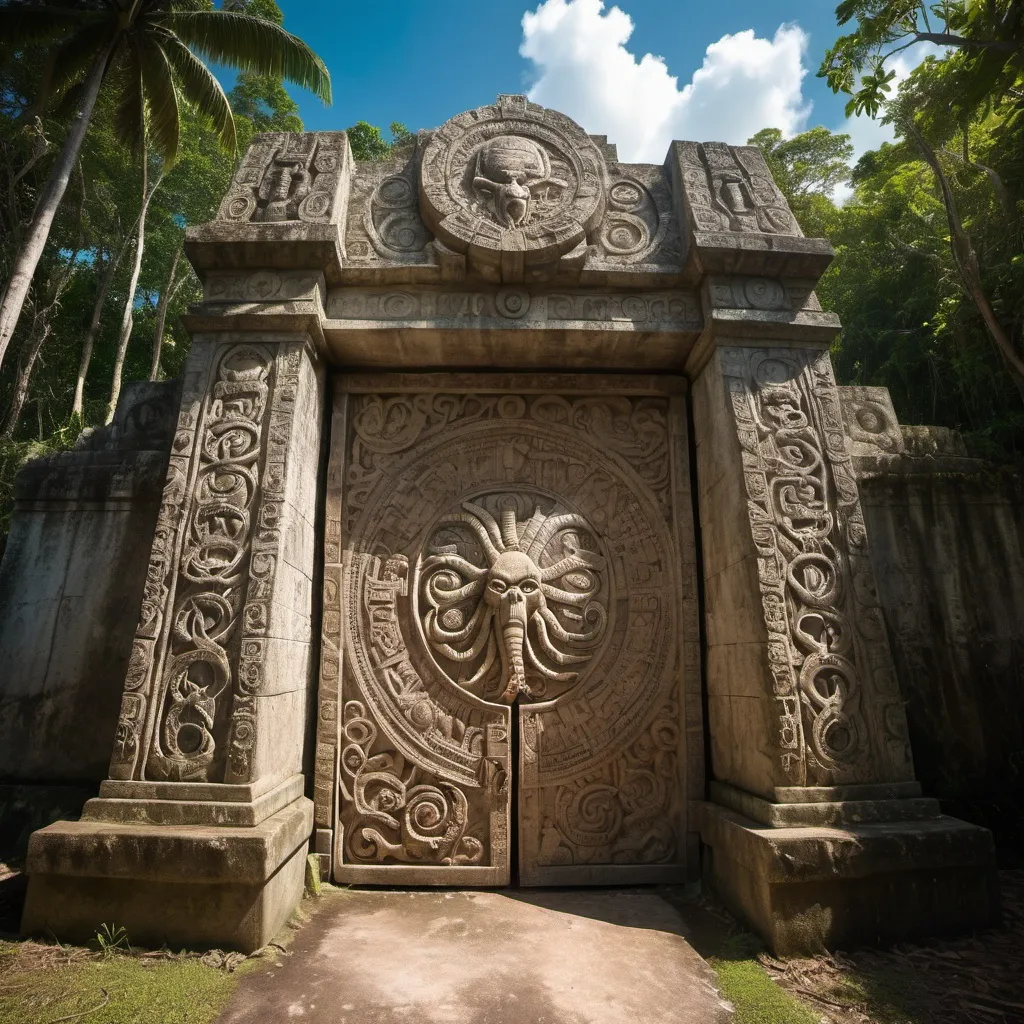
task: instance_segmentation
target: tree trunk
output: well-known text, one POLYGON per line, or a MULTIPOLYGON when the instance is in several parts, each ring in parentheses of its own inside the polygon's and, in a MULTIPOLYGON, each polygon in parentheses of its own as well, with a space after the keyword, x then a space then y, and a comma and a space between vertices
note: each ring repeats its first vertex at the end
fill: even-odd
POLYGON ((907 127, 936 178, 947 217, 953 258, 964 288, 977 308, 1013 382, 1024 401, 1024 359, 999 321, 983 286, 977 255, 970 237, 963 226, 949 181, 936 154, 911 117, 907 119, 907 127))
POLYGON ((112 254, 103 275, 95 303, 89 328, 83 344, 72 409, 72 414, 82 419, 84 415, 84 388, 96 338, 98 334, 104 303, 125 247, 116 254, 112 254))
POLYGON ((180 246, 175 253, 167 283, 158 303, 149 380, 156 381, 159 369, 166 318, 169 306, 176 292, 185 278, 184 274, 179 281, 175 282, 175 275, 182 251, 180 246))
POLYGON ((13 262, 11 273, 0 306, 0 366, 4 358, 15 330, 37 266, 43 252, 57 210, 63 197, 89 125, 98 94, 114 44, 112 40, 97 57, 85 82, 84 95, 64 144, 38 200, 26 235, 13 262))
POLYGON ((36 330, 25 352, 24 359, 18 369, 10 406, 0 437, 7 441, 12 438, 29 392, 29 385, 34 366, 44 343, 50 334, 53 327, 48 316, 40 329, 36 330))
POLYGON ((142 162, 142 206, 138 223, 136 239, 135 257, 127 293, 117 351, 115 358, 111 391, 105 421, 108 425, 112 421, 120 394, 124 364, 133 324, 133 313, 135 294, 140 274, 144 250, 146 216, 149 204, 160 183, 159 177, 152 189, 148 189, 148 153, 144 148, 142 162))

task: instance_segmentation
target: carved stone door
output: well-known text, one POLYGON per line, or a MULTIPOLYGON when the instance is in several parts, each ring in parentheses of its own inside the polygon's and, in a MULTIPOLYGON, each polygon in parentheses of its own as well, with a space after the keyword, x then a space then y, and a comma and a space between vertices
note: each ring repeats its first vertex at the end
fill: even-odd
POLYGON ((686 816, 687 784, 702 785, 693 548, 683 397, 655 380, 628 378, 437 374, 339 377, 332 440, 326 543, 324 664, 318 744, 318 796, 333 806, 334 878, 343 883, 489 885, 599 883, 681 879, 695 866, 686 816), (332 764, 334 793, 322 793, 332 764))

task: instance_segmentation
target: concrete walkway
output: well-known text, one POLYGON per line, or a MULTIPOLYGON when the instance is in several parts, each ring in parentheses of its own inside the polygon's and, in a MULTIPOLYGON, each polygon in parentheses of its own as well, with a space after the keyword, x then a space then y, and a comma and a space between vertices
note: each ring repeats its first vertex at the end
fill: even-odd
POLYGON ((299 934, 287 957, 247 975, 220 1020, 221 1024, 276 1024, 295 1020, 315 1024, 657 1024, 726 1024, 732 1017, 714 988, 713 973, 683 937, 684 925, 677 911, 654 892, 638 890, 509 891, 501 892, 348 891, 324 897, 330 901, 299 934))

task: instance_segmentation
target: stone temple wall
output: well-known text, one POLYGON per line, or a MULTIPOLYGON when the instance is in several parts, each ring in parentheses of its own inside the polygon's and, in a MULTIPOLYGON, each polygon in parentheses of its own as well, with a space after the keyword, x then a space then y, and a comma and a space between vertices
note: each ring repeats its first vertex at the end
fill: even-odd
POLYGON ((1024 482, 1019 475, 967 457, 960 438, 941 428, 898 426, 885 388, 841 388, 881 601, 904 697, 917 774, 927 792, 940 798, 947 809, 993 829, 997 841, 1019 856, 1024 840, 1021 810, 1024 805, 1024 482))
MULTIPOLYGON (((827 240, 804 237, 757 148, 674 141, 662 166, 622 164, 606 139, 520 96, 504 96, 418 137, 383 165, 354 162, 345 132, 257 135, 212 223, 188 229, 185 248, 205 291, 184 321, 192 339, 127 667, 120 652, 121 700, 107 777, 79 821, 58 821, 30 837, 24 930, 78 938, 114 918, 140 942, 205 943, 253 950, 269 940, 300 897, 308 852, 336 882, 398 885, 593 884, 706 880, 779 953, 979 926, 999 913, 991 833, 943 814, 915 777, 904 702, 879 596, 857 473, 858 445, 907 445, 895 418, 838 392, 828 350, 841 324, 819 306, 813 288, 834 255, 827 240), (697 649, 701 588, 704 652, 697 649)), ((51 631, 18 650, 16 671, 53 645, 51 631)))
POLYGON ((111 426, 85 432, 73 449, 32 462, 16 478, 16 506, 0 572, 0 774, 0 783, 98 783, 105 777, 120 704, 119 693, 127 665, 167 463, 179 389, 177 381, 164 383, 132 382, 125 387, 111 426))

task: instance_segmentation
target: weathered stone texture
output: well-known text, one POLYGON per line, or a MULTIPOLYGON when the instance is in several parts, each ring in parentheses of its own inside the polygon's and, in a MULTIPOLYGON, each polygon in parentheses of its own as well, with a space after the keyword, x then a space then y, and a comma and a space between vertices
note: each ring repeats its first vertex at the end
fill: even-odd
POLYGON ((75 449, 32 462, 17 476, 16 506, 0 572, 0 675, 0 780, 97 782, 104 778, 117 720, 118 696, 130 653, 131 622, 137 618, 146 571, 146 559, 166 467, 178 390, 177 381, 165 384, 127 383, 111 426, 83 434, 75 449))
POLYGON ((906 707, 917 772, 927 792, 942 798, 957 812, 983 816, 986 824, 998 824, 1008 839, 1022 832, 1012 824, 1024 803, 1024 776, 1020 766, 1024 745, 1024 482, 1008 472, 998 473, 963 458, 907 456, 899 460, 878 460, 873 471, 863 459, 859 476, 875 571, 906 707))
MULTIPOLYGON (((779 950, 991 922, 995 912, 990 835, 942 815, 914 778, 903 704, 873 576, 909 569, 900 535, 874 561, 856 476, 870 459, 914 461, 956 443, 939 432, 902 427, 879 389, 836 389, 828 353, 839 319, 821 309, 812 289, 833 256, 827 240, 805 238, 756 148, 674 142, 663 167, 621 164, 607 140, 520 96, 503 96, 403 145, 390 162, 357 165, 342 132, 257 136, 213 223, 189 229, 185 249, 204 282, 204 299, 184 319, 194 338, 141 602, 108 778, 78 824, 57 823, 32 837, 27 927, 77 935, 112 917, 138 935, 258 945, 298 898, 309 840, 323 872, 347 883, 496 885, 509 881, 517 833, 520 881, 535 885, 681 880, 694 875, 699 827, 710 881, 779 950), (707 713, 714 785, 706 805, 695 538, 692 521, 687 382, 689 378, 704 575, 707 713), (321 444, 327 366, 339 369, 329 444, 321 444), (157 920, 172 886, 187 897, 167 922, 157 920), (314 630, 320 626, 320 692, 313 711, 314 630), (884 930, 895 906, 906 928, 884 930)), ((972 672, 981 667, 967 627, 933 566, 917 583, 972 672)), ((955 513, 939 513, 914 559, 943 566, 944 547, 975 543, 955 513)), ((893 631, 912 676, 926 660, 916 627, 893 631)), ((955 555, 957 587, 972 557, 1013 559, 1007 541, 955 555)), ((1018 644, 1006 613, 996 641, 1018 644)))

